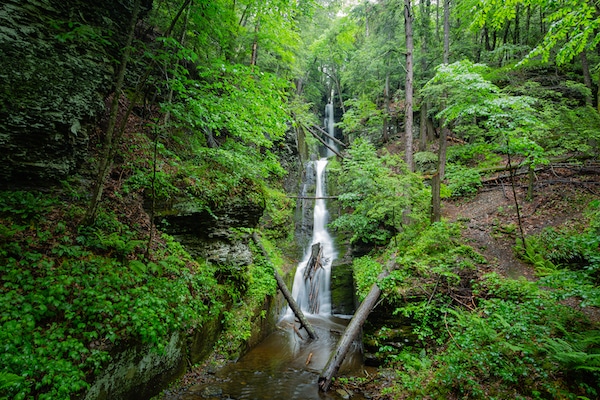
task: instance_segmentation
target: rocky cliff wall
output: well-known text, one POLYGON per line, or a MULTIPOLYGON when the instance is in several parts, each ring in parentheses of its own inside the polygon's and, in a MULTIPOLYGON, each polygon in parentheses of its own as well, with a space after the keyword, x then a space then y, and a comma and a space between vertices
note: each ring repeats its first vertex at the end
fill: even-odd
MULTIPOLYGON (((123 42, 131 12, 131 2, 114 0, 97 2, 66 0, 4 0, 0 6, 0 112, 0 187, 31 186, 52 183, 64 178, 74 171, 87 156, 89 132, 104 111, 104 100, 112 87, 113 68, 123 42)), ((143 0, 145 10, 151 6, 151 0, 143 0)))

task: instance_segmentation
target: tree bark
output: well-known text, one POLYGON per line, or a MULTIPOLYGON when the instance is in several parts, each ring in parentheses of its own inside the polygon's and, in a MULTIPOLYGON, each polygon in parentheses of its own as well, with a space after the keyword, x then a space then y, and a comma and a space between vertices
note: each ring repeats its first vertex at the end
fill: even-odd
POLYGON ((441 184, 439 172, 436 172, 433 176, 431 181, 432 193, 432 205, 431 216, 430 220, 432 223, 441 221, 441 195, 440 190, 441 184))
MULTIPOLYGON (((377 284, 373 284, 368 294, 358 308, 339 341, 334 352, 328 361, 321 374, 318 380, 319 389, 324 392, 328 391, 334 376, 339 370, 347 353, 356 337, 359 333, 365 321, 372 310, 375 306, 380 295, 381 291, 377 284)), ((378 282, 390 274, 389 272, 385 271, 378 276, 378 282)))
POLYGON ((338 139, 333 136, 329 135, 329 133, 324 130, 324 129, 317 125, 312 125, 312 127, 316 129, 327 137, 331 139, 335 142, 346 149, 347 145, 338 139))
POLYGON ((389 129, 388 124, 389 126, 390 110, 390 83, 389 85, 390 80, 389 65, 388 66, 388 71, 386 75, 384 90, 385 113, 384 115, 383 126, 382 139, 384 143, 387 143, 389 139, 388 133, 389 129))
POLYGON ((323 248, 319 242, 312 245, 310 258, 305 268, 304 275, 305 287, 308 287, 308 300, 309 312, 313 314, 318 314, 320 309, 319 296, 319 280, 315 278, 322 268, 322 260, 321 260, 323 248))
POLYGON ((444 22, 443 27, 444 33, 444 44, 443 63, 448 65, 449 61, 449 49, 450 25, 449 21, 450 9, 450 0, 444 0, 444 22))
POLYGON ((257 61, 258 42, 258 38, 260 27, 260 17, 259 17, 256 23, 254 33, 254 37, 252 45, 251 59, 250 64, 253 68, 256 65, 257 61))
MULTIPOLYGON (((585 84, 591 92, 593 89, 593 85, 588 61, 586 52, 585 50, 580 53, 580 58, 582 66, 582 70, 585 84)), ((586 96, 586 103, 588 106, 592 106, 592 96, 586 96)))
POLYGON ((413 30, 412 26, 413 18, 411 4, 411 0, 405 0, 404 12, 405 24, 406 49, 406 73, 405 96, 405 157, 407 166, 410 171, 414 171, 413 146, 413 53, 414 49, 413 36, 413 30))
POLYGON ((424 152, 427 147, 427 110, 426 103, 422 102, 420 110, 420 132, 419 151, 424 152))
MULTIPOLYGON (((436 222, 441 220, 441 183, 444 178, 447 153, 447 143, 448 129, 445 125, 445 121, 443 119, 440 121, 441 127, 439 142, 438 159, 437 171, 432 182, 432 203, 430 221, 436 222)), ((444 0, 444 45, 443 60, 444 64, 448 64, 449 60, 449 13, 450 15, 449 4, 450 0, 444 0)), ((445 108, 447 95, 445 92, 444 95, 443 108, 445 108)))
MULTIPOLYGON (((312 327, 312 326, 305 317, 300 308, 294 299, 291 293, 287 287, 283 279, 274 267, 274 275, 278 285, 278 287, 286 299, 292 310, 300 322, 301 326, 305 328, 308 334, 311 339, 318 339, 318 336, 312 327)), ((254 232, 252 236, 253 240, 260 249, 264 257, 271 263, 270 259, 256 232, 254 232)))

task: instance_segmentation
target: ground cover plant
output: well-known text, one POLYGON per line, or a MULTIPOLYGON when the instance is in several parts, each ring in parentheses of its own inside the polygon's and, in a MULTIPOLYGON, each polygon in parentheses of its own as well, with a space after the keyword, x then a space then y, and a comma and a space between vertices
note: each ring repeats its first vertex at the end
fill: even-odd
POLYGON ((223 351, 233 353, 238 351, 251 331, 250 323, 255 309, 275 288, 271 265, 259 262, 238 273, 235 283, 217 281, 218 268, 201 260, 194 260, 180 244, 167 235, 162 235, 149 255, 144 250, 148 240, 138 227, 122 223, 116 212, 102 211, 93 226, 79 226, 73 222, 83 217, 84 208, 73 203, 66 208, 56 195, 40 192, 0 191, 0 261, 2 265, 0 297, 0 340, 4 345, 0 360, 3 369, 1 397, 15 399, 35 398, 46 399, 72 398, 84 392, 93 378, 111 359, 111 349, 124 344, 147 344, 160 354, 174 332, 188 332, 221 315, 236 315, 235 322, 223 336, 229 338, 223 351), (241 313, 239 307, 228 312, 231 303, 245 304, 241 313))

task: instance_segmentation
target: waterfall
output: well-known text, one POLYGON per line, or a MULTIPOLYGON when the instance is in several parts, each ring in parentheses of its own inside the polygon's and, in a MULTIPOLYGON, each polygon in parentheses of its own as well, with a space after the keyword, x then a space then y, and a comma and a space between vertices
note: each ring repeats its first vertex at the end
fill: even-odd
POLYGON ((328 220, 328 214, 324 197, 326 195, 325 184, 325 170, 327 163, 327 159, 323 158, 315 162, 316 183, 316 190, 315 197, 313 231, 311 243, 307 248, 303 261, 298 266, 294 279, 292 290, 292 295, 302 310, 308 313, 314 313, 310 310, 319 310, 315 314, 324 315, 331 315, 330 275, 331 277, 331 263, 337 256, 333 243, 333 240, 326 228, 328 220), (322 248, 321 265, 315 272, 312 283, 305 280, 305 273, 311 254, 312 246, 317 243, 321 243, 322 248), (311 302, 310 293, 314 293, 317 297, 315 300, 317 304, 316 308, 311 302))
MULTIPOLYGON (((331 137, 335 137, 335 125, 334 127, 335 122, 334 111, 333 103, 328 103, 325 108, 325 112, 324 125, 327 132, 331 137)), ((327 137, 326 136, 325 140, 329 146, 336 148, 334 141, 327 137)), ((330 149, 326 149, 327 155, 328 157, 334 154, 330 149)))

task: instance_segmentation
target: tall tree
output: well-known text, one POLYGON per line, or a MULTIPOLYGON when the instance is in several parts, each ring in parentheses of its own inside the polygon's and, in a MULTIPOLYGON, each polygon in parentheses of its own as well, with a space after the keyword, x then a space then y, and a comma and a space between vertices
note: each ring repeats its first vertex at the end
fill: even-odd
MULTIPOLYGON (((432 205, 431 222, 437 222, 441 221, 441 181, 444 179, 447 154, 447 142, 448 128, 443 118, 441 121, 441 128, 439 144, 437 170, 432 179, 432 205)), ((450 17, 450 0, 444 0, 443 35, 444 40, 443 61, 444 66, 449 64, 449 49, 450 25, 449 21, 450 17)), ((447 94, 443 93, 444 102, 441 106, 445 108, 445 102, 447 99, 447 94)))
POLYGON ((414 171, 413 144, 413 53, 414 49, 413 36, 413 14, 410 0, 405 0, 404 8, 405 26, 406 50, 406 72, 405 95, 405 157, 407 166, 410 171, 414 171))

